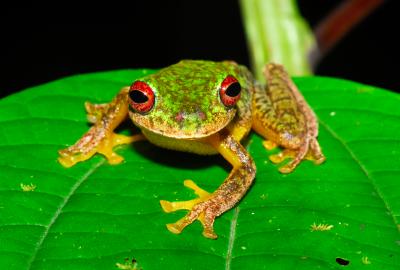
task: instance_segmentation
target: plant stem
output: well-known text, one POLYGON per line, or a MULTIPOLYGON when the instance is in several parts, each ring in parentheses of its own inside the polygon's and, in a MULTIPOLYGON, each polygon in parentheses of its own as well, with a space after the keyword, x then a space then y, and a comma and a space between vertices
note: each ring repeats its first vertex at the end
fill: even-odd
POLYGON ((242 15, 246 32, 248 46, 250 51, 251 62, 253 71, 258 80, 263 80, 262 70, 265 64, 269 62, 276 62, 284 65, 291 75, 306 75, 311 73, 311 69, 308 57, 311 47, 315 46, 315 41, 310 29, 301 16, 297 8, 296 0, 240 0, 242 15))

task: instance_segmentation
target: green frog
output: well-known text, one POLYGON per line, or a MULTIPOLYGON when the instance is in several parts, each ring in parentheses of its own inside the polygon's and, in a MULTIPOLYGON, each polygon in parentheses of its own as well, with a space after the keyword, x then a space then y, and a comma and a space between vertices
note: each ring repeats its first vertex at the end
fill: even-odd
POLYGON ((177 234, 194 221, 199 220, 203 226, 203 235, 208 238, 218 238, 212 227, 216 218, 236 205, 242 198, 252 184, 256 174, 256 167, 252 158, 240 142, 252 129, 264 138, 263 145, 269 150, 279 146, 284 149, 278 154, 271 155, 270 160, 275 163, 280 163, 288 158, 292 159, 278 169, 282 173, 291 173, 303 159, 313 160, 317 164, 321 164, 325 159, 317 140, 318 132, 318 123, 315 115, 283 67, 277 64, 267 64, 264 69, 264 75, 268 84, 260 85, 247 68, 232 61, 217 62, 198 60, 184 60, 137 80, 131 86, 122 88, 118 94, 110 103, 102 104, 85 103, 89 121, 94 125, 74 145, 59 151, 59 162, 66 167, 70 167, 77 163, 88 159, 97 153, 104 155, 110 164, 118 164, 124 159, 112 150, 115 146, 145 139, 160 147, 203 155, 221 154, 232 166, 232 170, 217 190, 211 193, 200 188, 192 180, 185 180, 184 185, 194 190, 198 197, 192 200, 176 202, 160 201, 163 211, 168 212, 184 209, 190 210, 183 218, 172 224, 167 224, 168 230, 177 234), (114 133, 114 129, 128 117, 141 130, 140 134, 130 136, 114 133))

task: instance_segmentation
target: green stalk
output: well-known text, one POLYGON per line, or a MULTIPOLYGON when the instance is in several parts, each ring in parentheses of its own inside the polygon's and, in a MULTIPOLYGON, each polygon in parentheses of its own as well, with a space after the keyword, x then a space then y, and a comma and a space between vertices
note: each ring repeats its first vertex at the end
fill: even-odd
POLYGON ((240 2, 250 55, 252 68, 258 80, 263 80, 262 71, 265 64, 269 62, 276 62, 284 65, 291 75, 297 76, 308 75, 312 73, 309 61, 309 53, 316 43, 311 30, 298 11, 296 0, 240 0, 240 2))

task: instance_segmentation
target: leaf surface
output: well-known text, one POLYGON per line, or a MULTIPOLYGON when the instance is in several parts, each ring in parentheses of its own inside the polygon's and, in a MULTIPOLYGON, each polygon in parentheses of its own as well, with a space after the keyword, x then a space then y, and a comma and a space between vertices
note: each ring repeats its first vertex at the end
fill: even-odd
MULTIPOLYGON (((57 161, 57 151, 75 142, 89 128, 82 104, 88 100, 95 103, 109 102, 121 87, 153 70, 123 70, 74 76, 32 88, 0 100, 0 269, 118 269, 115 263, 128 264, 133 257, 144 270, 153 269, 343 269, 400 269, 400 96, 384 90, 352 82, 329 78, 311 77, 296 78, 296 82, 320 120, 320 143, 327 158, 326 163, 318 167, 306 160, 291 174, 282 176, 268 158, 269 153, 261 146, 262 139, 253 133, 247 141, 247 146, 257 165, 256 181, 244 199, 233 209, 216 220, 215 229, 219 236, 217 240, 205 239, 201 234, 202 228, 198 222, 186 228, 181 235, 171 234, 164 225, 183 217, 184 212, 166 214, 160 209, 159 200, 187 200, 195 196, 183 186, 183 179, 191 179, 207 190, 214 191, 230 171, 229 164, 218 156, 205 157, 160 149, 147 142, 138 142, 130 146, 121 147, 116 151, 126 158, 123 164, 111 167, 100 155, 66 170, 57 161), (31 187, 32 191, 23 191, 22 187, 31 187)), ((123 126, 121 132, 132 132, 130 128, 123 126)))

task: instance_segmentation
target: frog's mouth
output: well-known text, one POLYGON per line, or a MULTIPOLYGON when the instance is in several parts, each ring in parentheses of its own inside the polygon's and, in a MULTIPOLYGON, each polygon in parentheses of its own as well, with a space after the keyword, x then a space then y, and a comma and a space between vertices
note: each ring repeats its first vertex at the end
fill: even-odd
POLYGON ((140 128, 166 137, 182 139, 197 139, 206 137, 216 133, 223 129, 234 119, 236 112, 236 108, 230 108, 229 110, 222 112, 213 114, 212 117, 208 117, 207 114, 201 111, 191 112, 179 112, 174 115, 151 114, 145 115, 130 111, 129 114, 134 124, 140 128))

